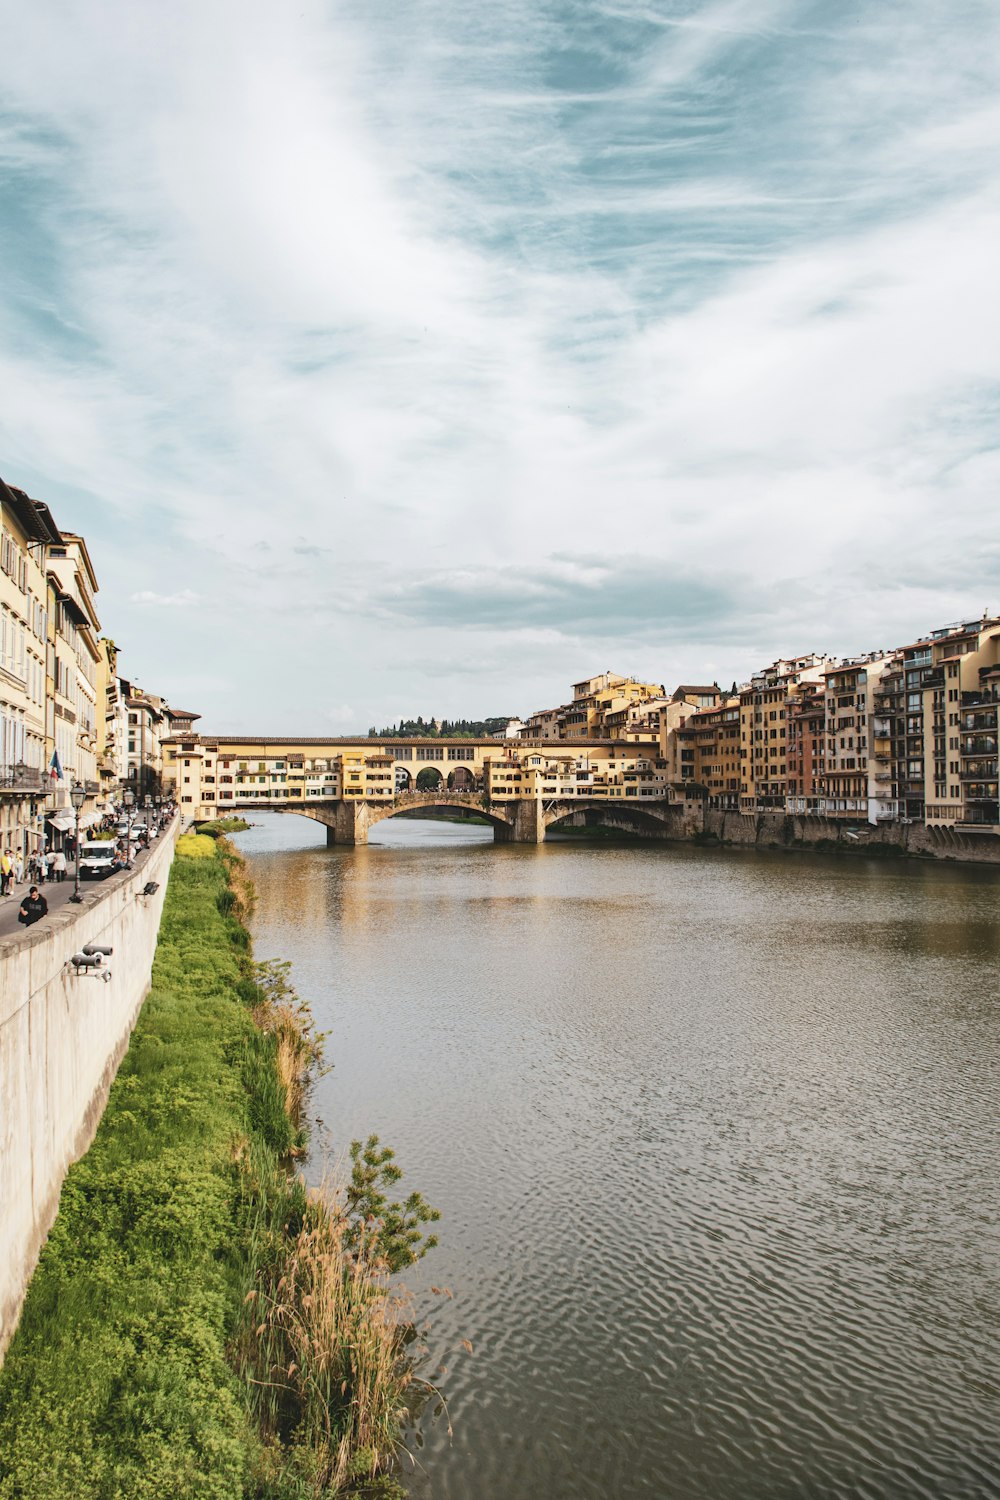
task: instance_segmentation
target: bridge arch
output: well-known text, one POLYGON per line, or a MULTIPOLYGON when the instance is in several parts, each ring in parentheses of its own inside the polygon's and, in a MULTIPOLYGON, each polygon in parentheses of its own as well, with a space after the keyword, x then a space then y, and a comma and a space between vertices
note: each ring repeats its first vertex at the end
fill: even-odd
POLYGON ((440 788, 427 792, 414 792, 397 796, 392 803, 369 803, 344 800, 325 804, 275 805, 260 809, 286 815, 301 816, 322 824, 328 829, 328 843, 352 845, 366 843, 369 829, 381 822, 403 813, 426 808, 472 813, 488 822, 493 827, 495 838, 500 842, 510 841, 514 828, 513 813, 509 816, 501 809, 485 807, 480 792, 448 791, 442 782, 440 788))
POLYGON ((557 829, 560 823, 572 822, 579 826, 604 827, 637 834, 665 838, 679 831, 679 810, 670 804, 655 808, 616 799, 574 799, 546 805, 543 811, 544 830, 557 829))

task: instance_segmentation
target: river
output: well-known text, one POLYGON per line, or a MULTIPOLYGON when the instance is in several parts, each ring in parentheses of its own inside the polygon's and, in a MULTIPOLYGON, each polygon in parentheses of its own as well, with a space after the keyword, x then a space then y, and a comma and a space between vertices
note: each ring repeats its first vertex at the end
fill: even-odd
POLYGON ((442 1211, 441 1245, 405 1278, 419 1292, 446 1286, 452 1297, 421 1296, 434 1372, 451 1420, 428 1411, 412 1443, 416 1500, 834 1500, 968 1500, 1000 1496, 1000 926, 1000 870, 918 862, 703 850, 649 843, 494 846, 489 828, 397 820, 378 825, 367 848, 326 849, 321 827, 272 814, 240 838, 260 895, 253 936, 258 957, 290 958, 298 991, 312 1003, 334 1066, 313 1090, 319 1140, 342 1156, 351 1137, 375 1132, 395 1149, 406 1179, 442 1211))

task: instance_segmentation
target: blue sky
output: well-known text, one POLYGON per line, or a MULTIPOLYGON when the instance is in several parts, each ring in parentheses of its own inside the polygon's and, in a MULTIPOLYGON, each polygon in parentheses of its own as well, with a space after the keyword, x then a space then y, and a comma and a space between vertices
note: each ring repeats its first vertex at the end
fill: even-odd
POLYGON ((665 681, 741 678, 779 652, 868 650, 1000 604, 997 419, 1000 402, 1000 9, 991 1, 650 0, 646 3, 275 3, 2 3, 5 62, 0 119, 0 475, 50 503, 61 523, 88 536, 100 577, 102 622, 124 648, 124 670, 219 728, 339 734, 405 714, 523 712, 562 699, 572 678, 610 668, 665 681))

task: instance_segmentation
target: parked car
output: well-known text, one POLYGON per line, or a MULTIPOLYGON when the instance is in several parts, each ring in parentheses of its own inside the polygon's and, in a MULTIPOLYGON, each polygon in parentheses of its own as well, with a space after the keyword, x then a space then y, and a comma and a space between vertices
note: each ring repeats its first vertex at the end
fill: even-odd
POLYGON ((113 872, 115 865, 115 844, 110 839, 101 841, 82 841, 80 853, 80 879, 103 879, 113 872))

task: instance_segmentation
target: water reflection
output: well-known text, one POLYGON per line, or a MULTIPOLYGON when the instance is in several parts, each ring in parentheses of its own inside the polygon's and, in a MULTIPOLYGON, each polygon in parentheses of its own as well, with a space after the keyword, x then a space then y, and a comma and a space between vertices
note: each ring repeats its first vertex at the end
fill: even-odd
POLYGON ((276 816, 242 837, 259 889, 258 954, 287 956, 330 1037, 335 1071, 319 1085, 315 1102, 336 1146, 372 1128, 394 1145, 412 1180, 444 1211, 442 1246, 412 1280, 448 1284, 457 1295, 430 1312, 434 1360, 443 1362, 455 1440, 429 1425, 415 1495, 494 1500, 653 1495, 688 1500, 784 1496, 959 1497, 1000 1494, 996 1256, 998 1123, 997 872, 916 864, 699 851, 655 845, 494 847, 488 828, 384 822, 367 850, 326 850, 322 829, 276 816))

